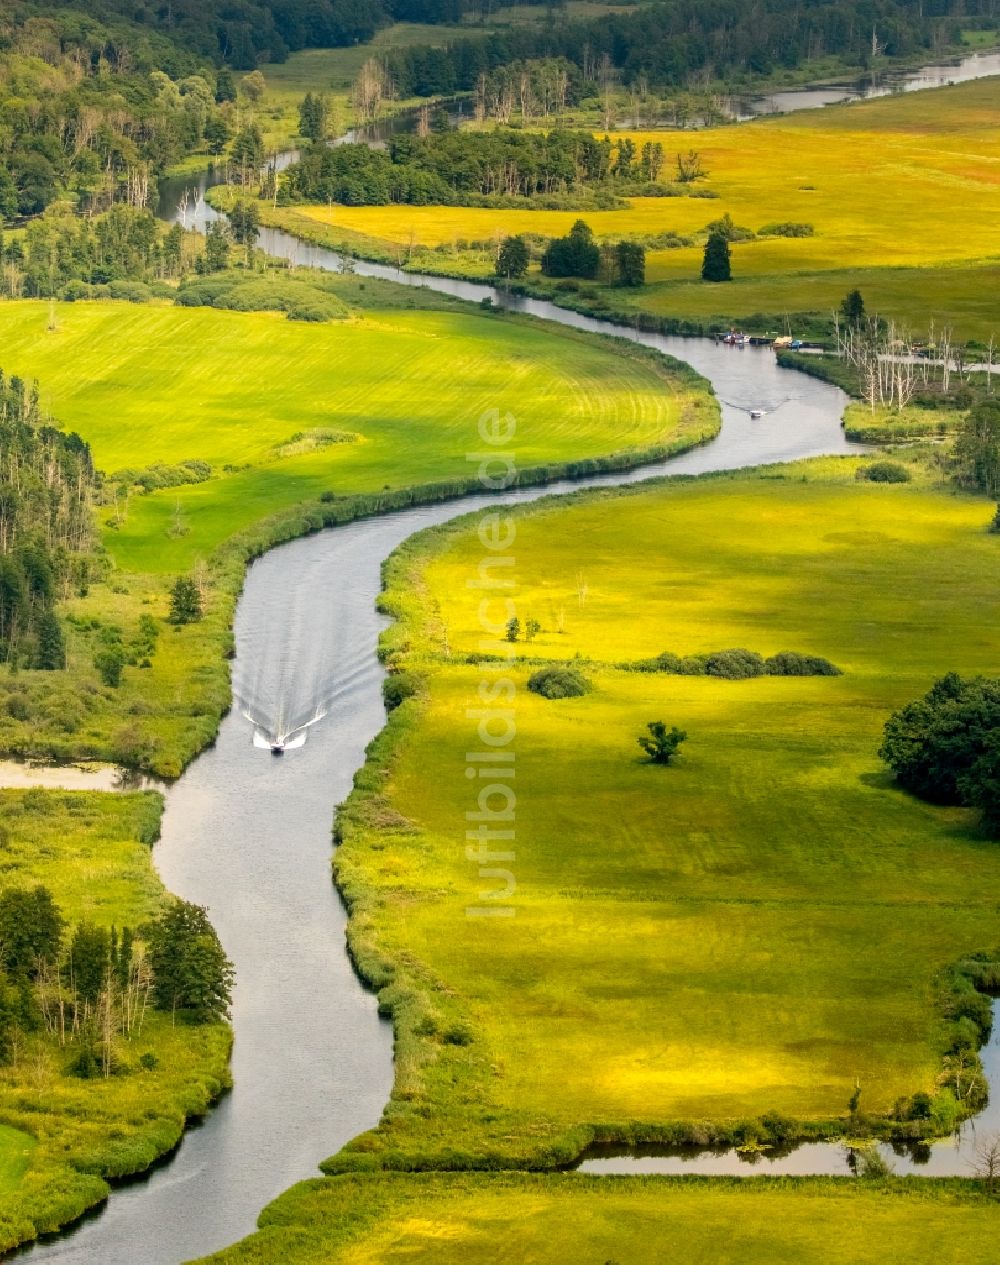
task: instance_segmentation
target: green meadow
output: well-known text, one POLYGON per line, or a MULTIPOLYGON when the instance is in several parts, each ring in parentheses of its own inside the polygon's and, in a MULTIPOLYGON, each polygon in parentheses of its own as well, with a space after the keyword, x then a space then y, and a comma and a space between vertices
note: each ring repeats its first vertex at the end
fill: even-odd
MULTIPOLYGON (((140 1030, 121 1040, 123 1051, 116 1074, 108 1079, 81 1079, 68 1071, 74 1052, 43 1032, 29 1035, 0 1069, 0 1251, 66 1223, 109 1196, 108 1179, 140 1172, 178 1143, 188 1119, 203 1114, 228 1084, 229 1027, 173 1025, 168 1016, 150 1011, 140 1030)), ((3 887, 46 885, 70 925, 84 919, 102 927, 138 926, 160 911, 166 894, 152 866, 150 849, 159 829, 161 797, 150 793, 123 795, 3 790, 0 795, 3 840, 0 875, 3 887)))
MULTIPOLYGON (((1000 80, 987 80, 689 133, 663 131, 630 133, 638 148, 649 141, 663 145, 669 169, 678 150, 698 149, 708 177, 696 187, 712 197, 633 198, 625 209, 581 213, 600 239, 651 239, 670 232, 696 240, 690 247, 647 250, 647 285, 639 291, 608 291, 582 283, 580 297, 601 297, 617 308, 700 322, 764 315, 779 331, 785 314, 832 312, 849 289, 860 285, 871 309, 925 331, 930 320, 953 324, 957 337, 985 342, 997 331, 995 293, 998 252, 993 226, 997 218, 1000 163, 1000 80), (733 283, 712 285, 699 281, 705 226, 728 212, 738 226, 757 232, 768 225, 792 222, 812 224, 815 234, 803 237, 763 236, 733 245, 733 283)), ((512 233, 564 234, 580 211, 395 205, 364 207, 311 207, 280 214, 308 219, 349 244, 353 234, 359 254, 372 253, 371 241, 398 252, 417 270, 490 275, 494 256, 489 244, 512 233)), ((528 276, 533 285, 545 284, 536 268, 528 276)))
POLYGON ((900 1265, 958 1265, 993 1259, 996 1231, 996 1203, 969 1182, 900 1182, 872 1185, 839 1181, 715 1181, 510 1174, 397 1174, 302 1182, 263 1211, 260 1231, 241 1243, 205 1259, 206 1265, 425 1265, 463 1265, 471 1259, 482 1265, 562 1265, 566 1262, 653 1265, 676 1259, 701 1265, 879 1265, 888 1258, 900 1265))
POLYGON ((400 618, 383 640, 387 662, 421 683, 416 697, 395 711, 340 818, 336 871, 351 908, 354 957, 395 1013, 398 1032, 396 1090, 382 1125, 327 1162, 331 1173, 358 1167, 539 1167, 568 1161, 593 1139, 758 1138, 770 1112, 802 1134, 844 1130, 854 1088, 871 1126, 902 1114, 912 1093, 935 1095, 933 1126, 945 1132, 963 1108, 961 1078, 945 1056, 951 1035, 940 977, 965 954, 996 951, 1000 858, 967 812, 934 808, 897 791, 876 754, 886 716, 947 671, 995 672, 992 630, 1000 613, 1000 541, 986 532, 992 505, 920 482, 895 488, 855 482, 856 459, 840 458, 732 477, 666 481, 515 510, 516 612, 542 628, 509 666, 482 666, 476 580, 483 549, 470 522, 426 533, 397 553, 387 573, 386 609, 400 618), (476 715, 499 672, 515 691, 516 841, 513 858, 493 862, 515 877, 514 917, 467 917, 502 880, 483 878, 462 843, 477 787, 466 779, 466 752, 477 747, 476 715), (634 672, 617 666, 671 651, 684 656, 739 646, 768 655, 787 649, 828 658, 842 676, 733 680, 634 672), (524 689, 535 663, 574 660, 594 686, 586 697, 549 701, 524 689), (689 732, 675 767, 646 764, 635 740, 656 719, 689 732))
POLYGON ((421 310, 365 308, 365 282, 353 284, 359 299, 350 319, 317 326, 289 321, 275 313, 230 313, 207 308, 90 303, 60 305, 57 331, 47 334, 48 305, 28 302, 0 304, 0 333, 5 371, 40 380, 44 403, 66 428, 78 431, 92 446, 96 464, 104 471, 197 459, 211 464, 217 479, 131 498, 124 522, 105 524, 105 543, 118 566, 133 572, 175 572, 209 556, 226 538, 269 515, 332 490, 337 496, 473 476, 467 454, 478 449, 477 418, 503 398, 517 403, 519 464, 525 469, 703 437, 717 425, 714 407, 687 374, 670 373, 665 360, 567 330, 420 297, 421 310))
POLYGON ((545 479, 578 462, 635 463, 710 439, 719 425, 719 409, 695 373, 654 353, 496 313, 480 313, 431 292, 343 276, 328 284, 349 305, 346 319, 319 325, 289 321, 277 313, 114 303, 59 304, 55 331, 49 331, 47 303, 0 303, 4 371, 40 381, 45 409, 91 444, 95 463, 107 476, 96 513, 103 552, 92 563, 87 591, 67 596, 62 607, 70 673, 23 672, 0 681, 0 749, 23 757, 111 759, 173 777, 210 741, 229 700, 226 666, 232 610, 247 560, 280 540, 368 513, 461 494, 476 482, 479 415, 506 399, 516 401, 518 465, 526 478, 545 479), (206 611, 202 622, 179 630, 168 625, 168 588, 177 574, 192 571, 199 577, 206 611), (143 470, 192 460, 211 466, 209 479, 144 493, 135 480, 143 470), (119 638, 129 658, 120 686, 103 683, 93 660, 108 636, 119 638), (155 624, 152 643, 141 630, 144 619, 155 624))

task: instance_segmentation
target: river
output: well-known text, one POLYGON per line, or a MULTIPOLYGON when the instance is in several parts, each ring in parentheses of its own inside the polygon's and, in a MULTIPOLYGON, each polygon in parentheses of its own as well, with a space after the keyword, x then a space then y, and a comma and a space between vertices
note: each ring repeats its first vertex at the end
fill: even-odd
MULTIPOLYGON (((846 396, 824 382, 778 367, 769 348, 732 348, 704 340, 634 334, 635 340, 686 361, 710 380, 722 404, 723 422, 718 438, 698 450, 638 471, 411 510, 362 521, 281 546, 250 566, 235 620, 234 688, 277 713, 294 685, 298 702, 310 697, 328 708, 303 747, 278 759, 253 746, 253 726, 236 706, 221 724, 218 739, 168 791, 161 838, 153 859, 168 889, 207 908, 238 973, 233 1005, 235 1087, 167 1160, 142 1178, 118 1188, 104 1208, 61 1235, 23 1250, 32 1261, 82 1265, 172 1265, 214 1251, 253 1231, 261 1207, 297 1180, 315 1175, 317 1162, 378 1121, 392 1085, 392 1033, 352 970, 345 948, 345 913, 330 879, 331 817, 385 719, 375 644, 385 621, 375 610, 382 560, 413 533, 484 505, 530 501, 587 486, 631 483, 662 473, 692 474, 849 451, 840 423, 846 396), (765 417, 751 420, 750 409, 765 409, 765 417)), ((490 292, 496 303, 580 329, 608 332, 607 325, 536 300, 520 299, 477 284, 404 274, 394 269, 357 260, 356 271, 475 300, 490 292)), ((267 253, 325 269, 340 269, 337 255, 268 229, 260 242, 267 253)), ((163 189, 162 217, 201 226, 214 215, 201 197, 181 203, 191 179, 163 189)), ((708 1158, 588 1159, 590 1170, 641 1171, 648 1164, 704 1170, 708 1158)), ((847 1172, 840 1148, 830 1145, 827 1153, 804 1149, 808 1172, 847 1172)), ((936 1170, 966 1174, 967 1154, 948 1145, 933 1148, 936 1170)), ((203 192, 213 178, 207 172, 194 186, 203 192)), ((516 409, 516 400, 497 399, 498 407, 516 409)))

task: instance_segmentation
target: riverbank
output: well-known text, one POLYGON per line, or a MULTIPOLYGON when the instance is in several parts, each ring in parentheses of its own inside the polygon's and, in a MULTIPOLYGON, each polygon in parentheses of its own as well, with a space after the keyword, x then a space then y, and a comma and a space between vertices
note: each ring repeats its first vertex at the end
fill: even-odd
MULTIPOLYGON (((178 1025, 152 1009, 126 1034, 116 1034, 114 1070, 110 1077, 82 1075, 76 1067, 83 1038, 76 1032, 62 1040, 40 1021, 22 1034, 0 1071, 0 1252, 59 1229, 109 1197, 113 1183, 144 1171, 175 1148, 189 1122, 204 1115, 229 1086, 230 1029, 224 1024, 178 1025)), ((47 792, 36 788, 23 791, 0 790, 5 888, 45 885, 70 926, 84 920, 103 930, 139 927, 163 909, 168 896, 152 865, 151 848, 158 831, 162 799, 153 793, 114 795, 90 792, 47 792)))
POLYGON ((657 1265, 672 1257, 748 1265, 882 1265, 888 1242, 895 1265, 964 1265, 971 1259, 989 1260, 995 1244, 996 1199, 975 1182, 918 1183, 911 1181, 715 1181, 481 1173, 477 1174, 386 1174, 342 1177, 300 1184, 263 1211, 260 1230, 249 1240, 206 1259, 204 1265, 338 1265, 402 1259, 421 1265, 461 1265, 465 1262, 531 1261, 534 1265, 559 1265, 566 1261, 621 1261, 633 1265, 657 1265))

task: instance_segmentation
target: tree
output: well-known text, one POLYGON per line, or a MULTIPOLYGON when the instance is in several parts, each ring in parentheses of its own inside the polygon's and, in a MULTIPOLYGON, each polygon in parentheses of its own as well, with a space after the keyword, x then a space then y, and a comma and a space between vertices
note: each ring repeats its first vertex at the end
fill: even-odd
POLYGON ((517 617, 513 617, 507 622, 505 633, 505 639, 509 642, 514 643, 518 641, 521 629, 520 621, 517 617))
POLYGON ((577 220, 566 237, 553 239, 542 256, 541 265, 544 274, 559 277, 577 277, 592 279, 597 276, 600 264, 600 250, 593 239, 593 232, 583 220, 577 220))
POLYGON ((215 220, 207 226, 205 237, 205 267, 208 272, 224 271, 228 267, 231 241, 231 234, 226 224, 220 220, 215 220))
POLYGON ((70 942, 68 966, 73 984, 81 1000, 90 1005, 95 1005, 105 985, 107 973, 111 964, 109 935, 107 931, 84 920, 77 925, 70 942))
POLYGON ((909 704, 888 718, 879 754, 892 769, 900 786, 933 803, 972 807, 981 810, 985 827, 993 834, 1000 834, 1000 679, 979 677, 967 679, 951 672, 934 683, 924 698, 909 704))
POLYGON ((681 183, 691 183, 707 177, 707 173, 704 169, 700 155, 697 151, 689 150, 686 155, 678 153, 676 157, 677 180, 681 183))
POLYGON ((231 128, 228 121, 222 113, 214 112, 207 119, 204 127, 203 134, 211 154, 218 155, 222 153, 225 146, 231 135, 231 128))
POLYGON ((731 280, 731 264, 729 243, 723 233, 717 231, 710 234, 705 246, 702 269, 702 280, 710 282, 727 282, 731 280))
POLYGON ((257 104, 262 100, 266 92, 266 82, 261 70, 254 70, 245 75, 242 79, 239 86, 240 91, 250 102, 257 104))
POLYGON ((641 287, 645 282, 645 250, 643 246, 637 243, 622 241, 615 247, 618 277, 618 284, 628 287, 641 287))
POLYGON ((104 684, 111 688, 118 688, 127 659, 124 649, 120 643, 111 643, 98 650, 94 655, 93 661, 104 684))
POLYGON ((637 741, 652 763, 665 765, 669 764, 676 754, 680 745, 687 737, 687 733, 675 726, 668 731, 664 722, 658 721, 647 724, 648 733, 639 736, 637 741))
POLYGON ((974 1176, 983 1182, 988 1192, 993 1193, 1000 1178, 1000 1136, 994 1133, 977 1140, 972 1167, 974 1176))
POLYGON ((0 964, 13 975, 36 976, 42 968, 55 962, 59 954, 64 923, 50 891, 41 884, 32 889, 22 888, 9 888, 0 895, 0 964))
POLYGON ((197 1023, 220 1022, 228 1017, 235 972, 222 947, 203 907, 178 899, 150 927, 146 936, 153 979, 153 994, 156 1006, 175 1015, 179 1013, 197 1023))
POLYGON ((840 312, 845 325, 851 329, 859 329, 863 326, 866 314, 864 300, 859 289, 853 289, 846 295, 841 304, 840 312))
POLYGON ((1000 401, 988 399, 975 406, 962 421, 957 429, 953 452, 958 480, 961 484, 995 497, 1000 491, 1000 401))
POLYGON ((527 272, 530 260, 530 252, 525 239, 521 236, 512 236, 505 239, 499 251, 495 270, 497 276, 513 279, 523 278, 527 272))
POLYGON ((188 577, 181 576, 177 578, 170 592, 170 608, 169 621, 178 626, 199 620, 203 614, 201 595, 197 584, 188 577))
POLYGON ((299 106, 299 134, 315 143, 320 142, 326 138, 328 126, 328 106, 324 97, 308 92, 299 106))
POLYGON ((60 623, 53 611, 49 609, 42 614, 39 620, 37 666, 41 670, 63 670, 66 665, 65 646, 60 623))
POLYGON ((229 214, 230 227, 234 240, 245 247, 247 251, 248 259, 258 238, 260 229, 260 212, 257 203, 247 200, 240 199, 234 205, 229 214))
POLYGON ((216 82, 215 99, 217 103, 230 102, 236 100, 236 84, 231 70, 226 66, 222 66, 217 73, 216 82))

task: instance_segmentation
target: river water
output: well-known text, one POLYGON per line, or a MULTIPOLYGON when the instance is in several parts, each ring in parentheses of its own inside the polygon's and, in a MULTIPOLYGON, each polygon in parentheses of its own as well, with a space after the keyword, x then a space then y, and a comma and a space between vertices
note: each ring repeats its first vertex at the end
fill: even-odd
MULTIPOLYGON (((62 1235, 24 1250, 33 1261, 83 1265, 172 1265, 208 1253, 253 1231, 260 1208, 296 1180, 315 1175, 317 1162, 378 1121, 392 1086, 392 1033, 352 970, 345 948, 345 913, 330 879, 331 818, 384 719, 375 644, 385 620, 375 612, 382 560, 413 533, 486 504, 525 502, 579 488, 635 482, 662 473, 691 474, 849 451, 840 423, 846 397, 834 387, 778 366, 769 348, 730 348, 713 342, 636 333, 635 340, 685 360, 711 381, 722 404, 723 426, 714 442, 677 458, 637 471, 489 497, 476 497, 369 519, 278 547, 250 567, 235 621, 234 687, 265 710, 312 701, 323 714, 303 747, 278 758, 253 746, 253 725, 237 704, 223 722, 217 740, 167 792, 162 837, 153 850, 156 867, 170 891, 206 906, 238 973, 233 1006, 235 1087, 164 1163, 116 1191, 105 1208, 62 1235), (765 409, 765 417, 751 420, 750 409, 765 409)), ((356 271, 475 300, 490 292, 496 303, 577 328, 608 332, 608 326, 543 302, 519 299, 477 284, 414 276, 357 260, 356 271)), ((584 1163, 590 1171, 738 1171, 742 1161, 729 1156, 593 1158, 584 1163), (712 1159, 730 1168, 708 1169, 712 1159)), ((335 254, 268 229, 260 243, 268 253, 334 271, 342 265, 335 254)), ((163 188, 162 217, 202 227, 213 215, 201 196, 182 200, 191 179, 163 188)), ((840 1147, 796 1151, 807 1172, 847 1172, 840 1147)), ((928 1172, 967 1173, 969 1130, 960 1148, 936 1146, 928 1172)), ((498 398, 496 406, 516 412, 517 400, 498 398)), ((213 178, 207 172, 194 186, 202 194, 213 178)), ((469 417, 470 442, 475 442, 475 418, 469 417)))

